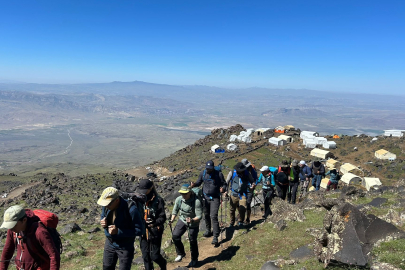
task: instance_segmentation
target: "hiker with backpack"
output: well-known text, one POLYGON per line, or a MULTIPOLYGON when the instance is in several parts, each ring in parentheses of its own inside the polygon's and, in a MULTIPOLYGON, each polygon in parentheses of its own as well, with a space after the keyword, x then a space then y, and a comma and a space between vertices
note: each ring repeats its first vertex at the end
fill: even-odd
POLYGON ((22 206, 16 205, 8 208, 4 213, 4 218, 0 229, 8 229, 7 234, 6 242, 3 249, 1 257, 0 270, 7 270, 15 250, 17 251, 15 259, 15 264, 17 269, 34 270, 56 270, 60 269, 60 250, 58 249, 58 245, 51 234, 48 230, 46 224, 42 223, 40 218, 30 209, 24 209, 22 206))
POLYGON ((291 173, 291 169, 287 161, 283 160, 279 166, 277 173, 275 177, 276 187, 278 195, 278 197, 282 199, 283 200, 285 200, 288 190, 291 177, 290 175, 291 173))
POLYGON ((244 166, 248 169, 246 169, 246 173, 249 173, 252 177, 254 181, 254 183, 249 185, 247 196, 246 207, 246 223, 250 223, 251 209, 251 205, 254 195, 255 188, 257 184, 257 180, 258 178, 257 173, 255 169, 255 166, 246 159, 242 159, 241 161, 244 166))
POLYGON ((183 184, 179 190, 180 196, 176 198, 173 209, 171 218, 169 222, 171 225, 178 214, 179 219, 172 233, 172 239, 176 249, 177 256, 175 259, 175 263, 180 261, 186 256, 184 246, 181 240, 182 235, 188 230, 188 234, 190 243, 191 260, 188 267, 195 267, 197 264, 199 255, 197 238, 198 236, 200 221, 202 217, 202 195, 199 188, 193 188, 193 190, 189 184, 183 184))
POLYGON ((289 185, 287 199, 288 199, 288 203, 295 204, 296 202, 296 196, 298 187, 300 180, 299 176, 300 170, 297 160, 293 160, 293 161, 291 164, 291 169, 289 185))
POLYGON ((239 162, 234 166, 234 170, 229 172, 227 179, 227 183, 230 188, 230 194, 231 192, 230 201, 230 218, 231 216, 230 227, 234 226, 235 222, 235 212, 238 208, 239 216, 239 220, 238 224, 240 227, 248 224, 244 222, 247 205, 247 198, 248 190, 249 186, 254 184, 255 182, 251 174, 246 172, 247 168, 243 163, 239 162))
POLYGON ((311 167, 313 177, 312 182, 312 186, 316 188, 316 190, 319 190, 322 179, 325 175, 325 168, 323 164, 319 161, 314 161, 311 166, 310 169, 311 167))
POLYGON ((203 188, 204 204, 204 215, 206 226, 206 231, 203 236, 208 237, 214 236, 211 244, 218 245, 218 238, 220 234, 220 229, 219 225, 218 216, 219 209, 221 202, 221 194, 226 192, 226 183, 223 175, 219 168, 214 166, 214 162, 210 159, 206 164, 205 168, 200 174, 197 181, 195 183, 191 183, 191 188, 198 187, 204 183, 203 188), (213 234, 211 231, 211 223, 213 228, 213 234))
POLYGON ((274 177, 271 172, 269 167, 268 166, 264 166, 260 169, 261 173, 257 181, 258 184, 262 182, 262 187, 264 202, 264 215, 262 216, 265 220, 269 215, 272 215, 272 212, 270 208, 271 199, 273 198, 275 191, 274 193, 274 188, 275 184, 274 177))
POLYGON ((164 230, 164 224, 166 221, 165 204, 163 199, 158 195, 153 183, 153 182, 147 179, 140 180, 137 192, 146 196, 146 201, 143 206, 143 220, 146 225, 146 230, 144 235, 142 235, 140 242, 140 246, 142 253, 142 257, 144 261, 145 270, 154 270, 153 262, 159 265, 161 270, 166 270, 167 262, 160 252, 163 232, 164 230))
POLYGON ((332 187, 333 190, 337 189, 338 183, 338 182, 340 179, 340 175, 338 170, 332 165, 329 169, 330 169, 325 175, 325 176, 330 175, 330 178, 327 184, 327 188, 326 191, 330 191, 331 187, 332 187))
POLYGON ((312 175, 312 170, 307 166, 305 161, 303 160, 302 159, 299 163, 300 173, 299 171, 300 186, 301 184, 300 193, 300 198, 306 194, 310 179, 311 179, 312 175))
POLYGON ((100 225, 104 228, 106 239, 104 247, 103 260, 103 270, 115 270, 118 259, 119 261, 119 270, 130 270, 134 254, 134 247, 135 237, 143 235, 145 232, 145 227, 137 207, 135 203, 128 202, 119 195, 119 191, 113 187, 107 187, 102 193, 97 203, 97 204, 102 206, 100 225))

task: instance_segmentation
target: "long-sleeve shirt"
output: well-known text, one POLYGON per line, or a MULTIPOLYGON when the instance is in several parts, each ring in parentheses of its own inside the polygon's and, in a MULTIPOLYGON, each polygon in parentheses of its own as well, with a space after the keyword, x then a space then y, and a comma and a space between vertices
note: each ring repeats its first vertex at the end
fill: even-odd
POLYGON ((269 175, 265 176, 261 173, 257 181, 256 182, 257 184, 262 183, 262 188, 265 189, 270 189, 272 185, 273 187, 275 186, 275 182, 274 177, 270 172, 269 175), (267 182, 270 182, 270 185, 267 184, 267 182))
POLYGON ((220 196, 220 190, 221 186, 225 191, 227 186, 223 175, 221 171, 214 170, 210 173, 209 173, 205 170, 200 173, 200 174, 197 181, 194 185, 195 187, 199 187, 202 183, 204 183, 203 188, 203 192, 205 197, 219 198, 220 196))
POLYGON ((109 220, 109 214, 115 214, 115 218, 112 223, 106 225, 115 225, 118 229, 117 234, 111 235, 108 231, 108 227, 104 229, 105 234, 108 239, 110 239, 110 244, 115 247, 124 249, 133 244, 136 236, 142 236, 144 229, 144 223, 141 218, 139 211, 136 205, 132 205, 130 209, 128 209, 128 204, 126 200, 120 197, 120 203, 117 209, 113 212, 109 210, 105 207, 102 208, 101 219, 105 217, 109 220))
POLYGON ((308 166, 304 165, 301 169, 300 167, 300 174, 299 172, 300 181, 305 181, 308 176, 308 178, 312 177, 312 171, 308 166))
POLYGON ((26 239, 21 242, 14 239, 14 233, 10 230, 7 231, 7 238, 1 257, 0 270, 4 270, 8 268, 10 260, 12 259, 14 252, 17 248, 17 253, 15 260, 16 265, 19 269, 34 270, 39 266, 44 270, 60 270, 60 255, 50 234, 44 225, 39 223, 39 217, 35 216, 32 210, 26 208, 27 222, 27 226, 25 231, 23 232, 24 238, 30 240, 28 245, 26 239), (29 250, 29 252, 22 252, 22 250, 29 250), (16 241, 18 246, 16 248, 16 241))
POLYGON ((334 184, 338 183, 339 179, 339 174, 336 169, 334 169, 329 171, 324 175, 330 175, 330 181, 334 184))
POLYGON ((192 219, 197 217, 198 221, 192 221, 189 226, 192 227, 198 227, 201 219, 203 211, 201 202, 200 201, 194 193, 192 191, 192 193, 189 199, 185 200, 182 196, 180 196, 176 198, 172 212, 172 215, 179 216, 179 219, 183 221, 186 225, 187 224, 186 220, 188 217, 192 219))
MULTIPOLYGON (((243 197, 241 196, 247 197, 248 190, 253 183, 255 183, 255 181, 250 173, 246 170, 241 175, 237 175, 234 177, 238 177, 240 180, 240 185, 241 185, 239 194, 231 190, 231 194, 234 196, 238 196, 241 198, 243 197)), ((235 171, 234 170, 229 172, 226 181, 228 186, 232 187, 232 183, 233 177, 235 171)))

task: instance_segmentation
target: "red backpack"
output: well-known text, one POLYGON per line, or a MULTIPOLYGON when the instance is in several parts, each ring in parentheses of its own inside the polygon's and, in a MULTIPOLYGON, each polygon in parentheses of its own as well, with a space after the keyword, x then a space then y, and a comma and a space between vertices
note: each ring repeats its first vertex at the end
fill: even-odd
POLYGON ((61 238, 61 237, 57 230, 56 230, 58 223, 59 220, 57 215, 51 212, 45 210, 39 209, 35 210, 33 210, 34 214, 40 219, 40 223, 45 227, 50 234, 54 242, 56 247, 60 254, 62 253, 63 249, 61 238))

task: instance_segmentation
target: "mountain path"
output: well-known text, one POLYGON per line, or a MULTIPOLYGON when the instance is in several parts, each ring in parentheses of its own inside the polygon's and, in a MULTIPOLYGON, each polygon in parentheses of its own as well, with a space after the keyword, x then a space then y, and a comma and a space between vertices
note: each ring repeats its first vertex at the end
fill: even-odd
POLYGON ((37 185, 41 183, 39 182, 33 182, 35 183, 26 184, 19 187, 13 190, 9 193, 8 193, 6 198, 0 198, 0 202, 15 198, 22 194, 27 189, 37 185))
MULTIPOLYGON (((215 247, 211 243, 213 237, 206 238, 198 242, 199 252, 199 261, 196 267, 188 269, 202 269, 207 270, 212 269, 216 269, 215 262, 220 261, 224 259, 222 256, 222 254, 225 258, 226 254, 225 253, 229 246, 231 246, 233 238, 242 234, 247 233, 245 232, 241 233, 240 230, 236 229, 232 233, 233 237, 230 239, 226 239, 227 227, 222 228, 222 243, 219 247, 215 247), (237 230, 239 232, 234 234, 237 230)), ((175 262, 167 264, 167 270, 173 270, 179 267, 187 267, 187 266, 191 260, 190 251, 186 249, 186 255, 181 262, 175 262)), ((258 214, 254 216, 252 212, 251 219, 251 224, 247 227, 248 231, 257 226, 252 224, 257 224, 260 219, 258 214)), ((219 237, 220 243, 221 241, 221 237, 219 237)), ((244 231, 246 229, 240 229, 244 231)))

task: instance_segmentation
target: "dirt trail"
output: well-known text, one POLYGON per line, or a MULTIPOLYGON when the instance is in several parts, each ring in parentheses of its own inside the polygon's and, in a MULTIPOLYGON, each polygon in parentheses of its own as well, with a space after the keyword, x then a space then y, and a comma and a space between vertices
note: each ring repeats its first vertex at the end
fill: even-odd
MULTIPOLYGON (((227 252, 228 247, 232 244, 232 239, 225 239, 227 234, 233 235, 239 229, 234 229, 231 233, 229 228, 223 229, 223 235, 222 239, 224 239, 222 245, 218 247, 214 247, 211 243, 213 237, 206 238, 198 242, 199 252, 199 262, 196 267, 189 269, 203 269, 207 270, 212 269, 216 269, 214 263, 223 260, 227 260, 228 254, 226 253, 232 253, 232 251, 227 252)), ((178 267, 187 267, 191 259, 189 250, 186 250, 186 256, 181 262, 167 263, 167 269, 170 270, 176 269, 178 267)), ((258 222, 260 220, 259 215, 253 216, 253 212, 251 217, 252 221, 248 228, 254 227, 258 222)), ((241 234, 241 230, 243 231, 246 229, 241 229, 238 233, 239 236, 241 234)))
POLYGON ((37 185, 41 183, 39 182, 33 182, 35 183, 26 184, 19 187, 13 190, 9 193, 8 194, 6 198, 0 198, 0 202, 3 201, 5 201, 9 199, 13 199, 18 196, 22 194, 27 189, 37 185))

